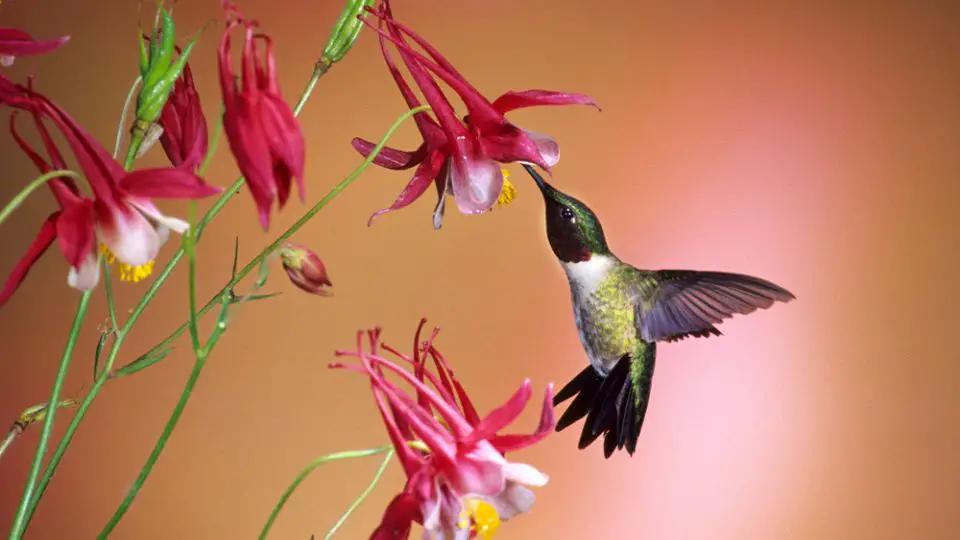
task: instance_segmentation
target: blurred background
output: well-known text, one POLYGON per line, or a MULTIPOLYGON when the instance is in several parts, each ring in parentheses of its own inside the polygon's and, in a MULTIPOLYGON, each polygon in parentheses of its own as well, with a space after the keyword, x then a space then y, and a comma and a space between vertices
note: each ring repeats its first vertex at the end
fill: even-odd
MULTIPOLYGON (((484 93, 540 88, 590 93, 604 112, 582 107, 529 109, 510 114, 518 125, 557 137, 564 153, 552 183, 592 205, 619 257, 640 267, 715 269, 755 274, 790 288, 799 300, 723 324, 724 337, 663 345, 638 453, 604 460, 600 447, 577 451, 578 426, 515 456, 552 475, 532 512, 501 527, 499 538, 778 539, 948 539, 960 531, 960 393, 952 332, 957 332, 960 259, 960 5, 955 2, 609 2, 487 1, 394 0, 395 15, 433 43, 484 93)), ((364 379, 326 369, 335 348, 352 346, 356 330, 381 324, 386 342, 408 351, 420 316, 443 328, 437 342, 482 410, 491 410, 529 376, 538 394, 515 430, 533 430, 541 392, 550 380, 562 385, 586 365, 570 310, 567 280, 545 242, 542 199, 520 167, 513 167, 516 203, 477 217, 448 212, 442 231, 432 230, 433 190, 411 207, 366 226, 369 214, 390 204, 411 175, 372 168, 293 238, 317 250, 329 268, 336 296, 323 299, 299 293, 276 266, 266 289, 282 295, 237 309, 172 438, 135 504, 111 537, 122 539, 255 538, 279 497, 303 466, 322 453, 379 446, 387 440, 364 379)), ((27 539, 93 538, 124 497, 168 417, 193 364, 188 339, 180 339, 172 356, 145 372, 107 385, 75 438, 28 532, 27 539)), ((301 116, 308 143, 307 206, 294 199, 262 233, 248 192, 239 194, 201 241, 199 287, 204 301, 228 280, 234 239, 239 236, 241 262, 248 261, 361 161, 348 144, 353 135, 377 140, 404 108, 370 32, 324 80, 301 116)), ((45 57, 20 59, 7 73, 19 81, 34 73, 37 86, 111 148, 123 99, 136 74, 136 1, 7 0, 0 21, 43 37, 71 34, 70 44, 45 57)), ((0 422, 13 422, 25 407, 46 401, 79 295, 65 285, 66 261, 51 249, 1 312, 0 422)), ((286 99, 295 101, 341 7, 341 2, 241 0, 240 7, 276 39, 277 67, 286 99)), ((378 465, 375 457, 321 468, 299 488, 274 526, 272 539, 320 538, 367 483, 378 465)), ((186 269, 181 265, 128 339, 117 362, 128 362, 163 338, 187 316, 186 269)), ((11 523, 41 428, 37 424, 0 460, 0 527, 11 523)), ((2 228, 1 274, 10 271, 55 203, 39 191, 2 228)), ((84 327, 64 392, 79 397, 90 387, 97 328, 107 316, 101 289, 84 327)), ((342 538, 366 538, 404 479, 396 463, 342 531, 342 538)), ((216 52, 220 24, 206 31, 191 61, 207 115, 217 111, 216 52)), ((0 138, 4 176, 0 199, 9 200, 36 172, 3 129, 0 138)), ((221 13, 216 1, 181 0, 174 10, 181 39, 221 13)), ((238 174, 224 143, 208 175, 210 183, 227 187, 238 174)), ((117 308, 126 315, 148 284, 117 284, 117 308)), ((419 139, 411 123, 393 141, 412 148, 419 139)), ((53 438, 58 441, 73 411, 58 415, 53 438)), ((164 164, 159 144, 141 163, 164 164)), ((164 204, 169 213, 186 216, 186 205, 164 204)))

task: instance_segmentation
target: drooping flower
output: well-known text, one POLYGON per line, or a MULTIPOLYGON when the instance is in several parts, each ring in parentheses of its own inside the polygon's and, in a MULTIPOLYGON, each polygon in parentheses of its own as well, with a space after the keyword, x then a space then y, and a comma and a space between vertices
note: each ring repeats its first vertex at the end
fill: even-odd
POLYGON ((326 288, 332 286, 324 264, 314 251, 305 246, 291 242, 285 240, 279 251, 283 267, 290 280, 294 285, 308 293, 324 296, 330 295, 326 288))
POLYGON ((305 144, 301 127, 289 105, 282 98, 277 78, 271 37, 253 32, 258 23, 243 17, 234 4, 224 0, 223 5, 227 15, 227 24, 219 48, 219 73, 224 105, 223 129, 239 168, 244 176, 257 207, 263 229, 269 228, 270 210, 275 198, 279 208, 283 209, 295 179, 301 201, 305 198, 304 179, 305 157, 305 144), (244 28, 244 41, 241 56, 241 72, 239 86, 236 79, 231 56, 231 33, 238 25, 244 28), (256 40, 264 41, 263 57, 257 56, 256 40))
MULTIPOLYGON (((425 143, 412 152, 386 148, 374 162, 389 169, 405 169, 418 166, 415 176, 390 208, 378 212, 375 216, 407 206, 424 193, 431 182, 436 182, 440 198, 434 213, 434 222, 438 229, 442 218, 445 194, 452 194, 460 211, 466 214, 482 213, 491 209, 505 191, 502 164, 517 162, 533 163, 549 171, 559 160, 559 147, 552 138, 515 126, 505 118, 504 113, 520 108, 547 105, 598 105, 590 96, 544 90, 532 90, 505 93, 491 103, 425 40, 394 19, 388 1, 382 1, 379 10, 368 10, 379 21, 376 28, 365 18, 365 22, 379 33, 384 58, 408 106, 415 108, 419 103, 386 51, 384 40, 389 40, 396 46, 411 75, 433 111, 436 121, 425 113, 419 115, 418 124, 425 143), (465 104, 468 113, 461 122, 431 73, 451 87, 465 104), (414 50, 407 42, 404 34, 426 51, 430 58, 414 50)), ((366 157, 375 146, 370 142, 356 137, 351 144, 366 157)))
POLYGON ((118 260, 121 280, 138 281, 149 275, 159 249, 168 238, 171 230, 182 234, 189 225, 180 219, 164 215, 153 203, 152 198, 187 199, 203 198, 220 193, 220 189, 208 185, 193 173, 173 167, 142 169, 128 172, 109 154, 107 150, 58 106, 31 88, 18 85, 0 75, 0 103, 32 113, 51 161, 47 163, 15 133, 18 143, 43 172, 67 167, 43 124, 44 118, 52 121, 63 135, 94 195, 92 200, 82 196, 71 181, 64 179, 53 180, 50 186, 63 210, 54 222, 48 221, 24 258, 18 264, 7 284, 13 288, 5 293, 9 296, 26 274, 30 267, 56 237, 71 267, 67 282, 77 289, 88 290, 96 286, 99 274, 99 260, 96 244, 98 239, 109 261, 118 260))
POLYGON ((8 67, 13 64, 16 57, 42 54, 53 51, 69 41, 70 36, 41 40, 37 40, 25 31, 10 27, 0 27, 0 66, 8 67))
POLYGON ((506 403, 481 419, 471 400, 443 357, 432 344, 438 330, 420 347, 419 338, 426 320, 422 320, 414 338, 415 346, 412 358, 379 343, 379 329, 368 331, 369 351, 363 351, 363 332, 358 333, 357 351, 338 351, 337 355, 359 357, 361 366, 332 363, 331 367, 352 369, 369 377, 374 398, 407 477, 405 488, 389 504, 378 527, 371 536, 372 540, 407 539, 413 521, 422 524, 427 539, 491 538, 501 523, 530 510, 536 497, 527 486, 542 486, 548 482, 547 476, 530 465, 509 461, 504 454, 535 444, 554 431, 555 421, 552 404, 552 385, 547 386, 539 426, 531 435, 503 434, 498 433, 515 421, 532 395, 531 383, 527 379, 506 403), (378 350, 382 348, 410 367, 405 369, 381 356, 378 350), (397 376, 414 390, 410 393, 386 377, 388 372, 397 376), (432 360, 435 370, 428 370, 427 357, 432 360))
POLYGON ((208 133, 207 124, 189 64, 186 64, 180 76, 176 81, 158 120, 162 132, 160 142, 165 153, 172 164, 194 172, 201 164, 208 153, 208 133))

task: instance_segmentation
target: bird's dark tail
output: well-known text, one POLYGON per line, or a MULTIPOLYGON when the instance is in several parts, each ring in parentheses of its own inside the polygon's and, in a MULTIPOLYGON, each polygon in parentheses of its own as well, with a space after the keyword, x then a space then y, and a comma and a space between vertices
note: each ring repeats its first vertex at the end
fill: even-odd
POLYGON ((609 458, 615 450, 625 449, 632 456, 635 450, 649 401, 655 362, 655 343, 647 343, 642 353, 642 361, 636 362, 631 355, 624 355, 606 376, 601 375, 590 365, 560 390, 554 398, 554 407, 574 396, 573 401, 560 418, 556 426, 558 432, 585 417, 579 442, 579 449, 584 449, 594 442, 600 435, 604 434, 604 457, 609 458))

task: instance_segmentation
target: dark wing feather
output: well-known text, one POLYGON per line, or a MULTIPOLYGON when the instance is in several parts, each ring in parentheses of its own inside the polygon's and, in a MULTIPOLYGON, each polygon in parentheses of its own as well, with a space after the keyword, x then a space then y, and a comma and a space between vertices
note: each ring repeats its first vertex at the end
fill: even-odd
POLYGON ((644 341, 675 341, 690 337, 703 337, 723 335, 714 325, 737 314, 745 315, 760 309, 767 309, 776 302, 785 302, 795 299, 794 295, 782 287, 762 279, 742 274, 680 270, 660 270, 650 274, 651 279, 645 280, 640 288, 640 297, 637 303, 637 326, 644 341))

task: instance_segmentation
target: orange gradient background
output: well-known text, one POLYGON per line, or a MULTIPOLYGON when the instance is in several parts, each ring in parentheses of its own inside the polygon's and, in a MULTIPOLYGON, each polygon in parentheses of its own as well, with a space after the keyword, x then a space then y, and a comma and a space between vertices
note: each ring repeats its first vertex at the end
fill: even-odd
MULTIPOLYGON (((715 269, 755 274, 788 287, 799 300, 723 324, 724 337, 663 346, 638 454, 604 460, 599 446, 578 452, 574 428, 515 456, 552 475, 532 512, 500 528, 503 539, 949 539, 960 535, 960 391, 956 352, 960 211, 960 7, 955 3, 639 2, 394 0, 396 16, 426 36, 485 94, 538 87, 588 93, 601 102, 603 113, 582 107, 530 109, 510 114, 517 124, 558 138, 564 154, 552 183, 593 206, 617 255, 639 267, 715 269)), ((391 202, 410 175, 372 168, 294 237, 322 254, 335 285, 332 299, 300 294, 276 267, 266 288, 283 295, 237 309, 164 453, 114 539, 254 539, 280 495, 305 464, 324 453, 377 446, 387 440, 364 379, 326 368, 335 348, 352 346, 355 330, 382 324, 386 341, 408 351, 420 316, 443 328, 438 343, 483 411, 498 406, 529 376, 538 394, 515 428, 532 431, 545 383, 565 383, 587 362, 575 332, 565 277, 546 244, 541 197, 520 167, 511 168, 520 195, 513 205, 478 217, 449 212, 441 232, 431 229, 432 191, 410 208, 365 227, 368 215, 391 202)), ((149 370, 105 387, 74 440, 26 536, 35 539, 94 538, 125 495, 177 400, 192 364, 187 338, 169 358, 149 370)), ((7 73, 19 80, 35 73, 37 85, 111 148, 121 105, 136 70, 136 2, 126 1, 7 0, 0 21, 42 37, 71 34, 71 44, 45 57, 20 59, 7 73)), ((308 141, 307 200, 310 205, 361 162, 348 143, 354 135, 377 139, 405 109, 368 32, 345 61, 323 79, 301 117, 308 141)), ((67 264, 51 249, 1 311, 0 417, 11 423, 23 408, 46 400, 79 295, 65 284, 67 264)), ((341 2, 243 0, 240 7, 274 37, 284 96, 295 100, 340 9, 341 2)), ((301 486, 277 521, 271 539, 321 537, 372 477, 377 457, 321 468, 301 486)), ((228 280, 234 238, 239 236, 242 262, 250 259, 307 208, 294 199, 263 234, 248 193, 242 192, 210 227, 200 246, 198 284, 204 301, 228 280)), ((118 361, 124 364, 167 335, 187 317, 186 266, 179 268, 128 339, 118 361)), ((35 425, 0 460, 0 526, 9 528, 40 431, 35 425)), ((40 191, 3 225, 0 272, 9 272, 55 203, 40 191)), ((98 326, 107 318, 103 294, 98 290, 75 354, 65 392, 78 396, 89 388, 98 326)), ((365 539, 404 479, 396 463, 338 536, 365 539)), ((194 54, 194 71, 209 117, 217 110, 216 26, 209 28, 194 54)), ((36 173, 3 128, 0 138, 5 175, 0 194, 7 201, 36 173)), ((174 11, 182 37, 220 14, 218 1, 181 0, 174 11)), ((207 177, 213 184, 228 186, 238 174, 224 143, 207 177)), ((118 285, 118 307, 125 315, 146 287, 118 285)), ((401 148, 417 144, 412 123, 393 140, 401 148)), ((53 438, 58 440, 73 412, 58 415, 53 438)), ((158 147, 142 163, 165 163, 158 147)), ((186 204, 164 204, 170 212, 186 216, 186 204)))

